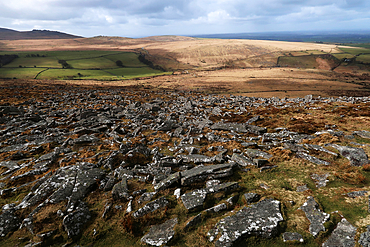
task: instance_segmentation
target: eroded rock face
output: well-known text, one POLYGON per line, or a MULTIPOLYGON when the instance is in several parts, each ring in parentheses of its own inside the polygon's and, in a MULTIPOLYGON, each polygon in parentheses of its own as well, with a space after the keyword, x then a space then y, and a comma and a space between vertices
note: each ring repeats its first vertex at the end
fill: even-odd
POLYGON ((280 202, 272 199, 266 199, 249 207, 244 207, 234 215, 226 217, 217 223, 214 228, 207 234, 210 241, 215 242, 215 246, 232 246, 235 241, 242 237, 250 235, 255 235, 268 238, 276 236, 277 232, 278 223, 284 220, 280 210, 280 202))
POLYGON ((162 246, 168 243, 173 237, 175 233, 174 228, 178 221, 177 218, 175 218, 169 220, 162 224, 158 225, 152 226, 148 234, 145 235, 140 241, 150 245, 157 246, 162 246))
POLYGON ((183 172, 181 172, 181 185, 187 185, 191 184, 195 182, 207 180, 213 178, 221 177, 224 175, 225 177, 228 176, 232 175, 232 170, 236 165, 236 163, 227 163, 225 164, 221 164, 205 166, 197 167, 194 168, 183 172))

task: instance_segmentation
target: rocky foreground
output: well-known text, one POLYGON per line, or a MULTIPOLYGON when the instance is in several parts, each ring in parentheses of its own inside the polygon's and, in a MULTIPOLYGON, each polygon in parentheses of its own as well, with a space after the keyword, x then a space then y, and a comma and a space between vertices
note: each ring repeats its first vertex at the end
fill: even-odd
POLYGON ((370 167, 368 156, 370 152, 370 97, 319 98, 310 96, 303 98, 255 98, 236 96, 209 95, 191 92, 156 92, 108 88, 93 89, 58 85, 3 85, 0 89, 0 205, 2 209, 0 217, 0 246, 121 246, 160 245, 189 246, 269 246, 299 244, 314 246, 370 246, 370 215, 369 211, 370 167))

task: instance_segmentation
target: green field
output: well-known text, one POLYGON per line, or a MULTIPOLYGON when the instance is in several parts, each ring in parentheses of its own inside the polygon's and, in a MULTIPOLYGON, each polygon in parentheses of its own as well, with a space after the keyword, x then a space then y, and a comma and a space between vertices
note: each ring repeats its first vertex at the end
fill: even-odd
POLYGON ((339 49, 346 53, 348 53, 354 55, 360 54, 363 53, 370 53, 370 49, 362 48, 344 48, 342 47, 339 49))
POLYGON ((314 68, 317 66, 316 57, 312 56, 305 55, 303 56, 295 56, 297 57, 284 56, 279 58, 279 65, 285 67, 283 66, 302 68, 314 68))
POLYGON ((336 53, 332 54, 333 56, 341 60, 341 59, 348 58, 353 58, 354 56, 354 55, 346 53, 336 53))
POLYGON ((147 65, 140 62, 138 58, 138 54, 133 52, 111 51, 58 51, 24 52, 11 52, 1 51, 0 55, 11 54, 15 54, 19 56, 10 63, 3 66, 0 70, 0 78, 20 78, 29 79, 33 78, 42 79, 86 79, 109 80, 132 79, 130 78, 144 77, 165 74, 169 73, 153 69, 147 65), (59 60, 63 60, 69 65, 63 68, 59 60), (118 66, 116 62, 120 60, 122 65, 118 66))
POLYGON ((45 69, 39 68, 21 68, 17 69, 7 68, 0 68, 0 78, 8 78, 27 79, 31 79, 35 78, 38 73, 44 70, 45 69))
POLYGON ((364 54, 366 55, 361 55, 356 58, 356 61, 366 63, 370 63, 370 54, 364 54))
POLYGON ((20 67, 18 66, 27 67, 37 67, 50 68, 48 67, 62 68, 61 64, 58 63, 58 60, 52 57, 35 57, 27 58, 21 57, 16 59, 11 63, 4 66, 4 67, 8 68, 15 67, 20 67))

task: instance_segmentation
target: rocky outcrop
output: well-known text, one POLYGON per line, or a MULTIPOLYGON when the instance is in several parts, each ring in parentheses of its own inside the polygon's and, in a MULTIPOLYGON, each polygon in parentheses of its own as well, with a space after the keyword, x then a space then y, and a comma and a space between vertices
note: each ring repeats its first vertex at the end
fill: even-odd
MULTIPOLYGON (((370 98, 341 97, 337 98, 312 97, 300 98, 263 98, 236 96, 207 95, 196 92, 122 90, 118 88, 83 88, 54 84, 31 87, 1 84, 0 127, 0 205, 2 209, 0 216, 0 246, 10 242, 20 246, 38 244, 47 247, 50 243, 91 245, 102 238, 119 235, 123 238, 129 235, 133 241, 156 245, 175 244, 192 245, 189 236, 203 234, 200 238, 207 241, 200 227, 211 230, 208 235, 209 245, 229 246, 240 241, 252 242, 249 236, 272 238, 276 237, 288 242, 302 241, 301 229, 291 229, 298 223, 293 221, 302 216, 296 204, 305 196, 311 196, 301 208, 310 223, 309 231, 316 237, 323 231, 329 238, 321 242, 320 238, 306 238, 307 245, 339 243, 339 238, 352 239, 353 229, 343 222, 333 231, 322 226, 329 216, 318 208, 319 199, 324 208, 327 203, 356 203, 357 208, 366 211, 368 204, 366 183, 368 175, 368 131, 349 127, 347 123, 357 121, 351 116, 353 112, 365 119, 370 98), (280 202, 284 205, 288 229, 278 229, 279 222, 283 221, 280 202), (316 113, 330 117, 316 121, 316 113), (338 109, 349 113, 341 117, 336 113, 338 109), (339 119, 335 124, 327 123, 328 119, 339 119), (174 234, 175 228, 181 231, 178 235, 174 234), (222 219, 215 225, 214 218, 222 219), (297 231, 283 233, 278 230, 297 231), (26 235, 20 240, 19 233, 26 235), (241 204, 247 205, 240 209, 241 204)), ((341 206, 337 209, 352 223, 350 208, 341 206)), ((355 218, 360 229, 366 221, 355 218)), ((365 244, 367 237, 365 233, 359 242, 365 244)), ((263 240, 270 244, 276 240, 263 240)))

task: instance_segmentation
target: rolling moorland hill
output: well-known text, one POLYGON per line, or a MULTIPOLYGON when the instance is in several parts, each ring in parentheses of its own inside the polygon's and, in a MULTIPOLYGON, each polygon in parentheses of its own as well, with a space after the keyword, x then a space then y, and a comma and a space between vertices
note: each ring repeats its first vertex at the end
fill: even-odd
POLYGON ((61 32, 56 31, 42 30, 22 31, 18 31, 4 28, 0 28, 0 40, 14 40, 35 39, 71 39, 82 38, 81 36, 77 36, 61 32))

